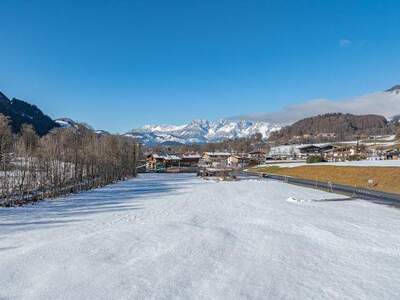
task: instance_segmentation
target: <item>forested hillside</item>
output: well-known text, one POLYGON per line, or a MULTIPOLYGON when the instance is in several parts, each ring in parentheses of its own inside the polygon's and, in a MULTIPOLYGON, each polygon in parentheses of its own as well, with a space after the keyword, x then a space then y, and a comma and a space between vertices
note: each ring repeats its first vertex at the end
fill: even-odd
POLYGON ((42 136, 49 132, 52 129, 58 127, 58 124, 53 121, 50 117, 44 114, 39 108, 24 101, 13 98, 11 101, 7 96, 0 92, 0 113, 6 116, 10 119, 10 123, 13 133, 19 133, 23 124, 28 124, 32 125, 38 135, 42 136))
POLYGON ((331 113, 329 114, 320 115, 300 120, 289 126, 284 127, 279 131, 271 133, 270 140, 271 141, 283 143, 290 142, 313 142, 336 141, 341 141, 352 140, 359 137, 372 135, 395 134, 397 125, 392 122, 389 122, 385 117, 377 115, 357 115, 338 113, 331 113))

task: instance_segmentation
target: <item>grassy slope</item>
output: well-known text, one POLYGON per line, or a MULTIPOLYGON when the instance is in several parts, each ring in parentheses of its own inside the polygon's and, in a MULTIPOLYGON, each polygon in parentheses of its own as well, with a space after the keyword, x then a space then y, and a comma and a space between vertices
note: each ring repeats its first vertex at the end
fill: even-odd
POLYGON ((326 182, 330 181, 335 183, 367 188, 394 193, 400 193, 400 168, 394 167, 362 167, 340 166, 314 166, 310 165, 290 168, 281 168, 276 166, 253 169, 254 171, 268 173, 290 176, 312 180, 316 180, 326 182), (372 185, 368 184, 368 180, 373 180, 374 184, 372 185))

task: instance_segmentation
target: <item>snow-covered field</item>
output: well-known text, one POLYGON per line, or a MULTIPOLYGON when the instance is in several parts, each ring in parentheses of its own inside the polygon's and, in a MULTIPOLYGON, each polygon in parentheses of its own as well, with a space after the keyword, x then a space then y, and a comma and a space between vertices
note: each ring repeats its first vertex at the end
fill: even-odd
POLYGON ((204 181, 191 175, 147 174, 135 179, 59 200, 45 202, 32 206, 0 210, 0 299, 400 299, 400 210, 359 200, 344 199, 340 196, 274 181, 245 180, 237 182, 220 182, 204 181))

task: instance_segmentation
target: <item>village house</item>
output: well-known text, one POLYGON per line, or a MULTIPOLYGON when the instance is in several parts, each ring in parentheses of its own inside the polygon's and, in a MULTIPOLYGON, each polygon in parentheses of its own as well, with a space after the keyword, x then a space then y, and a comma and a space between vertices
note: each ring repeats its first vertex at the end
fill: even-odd
POLYGON ((319 146, 320 148, 320 150, 322 153, 332 151, 330 150, 334 149, 334 146, 330 144, 327 144, 319 146))
POLYGON ((321 147, 313 145, 308 145, 299 148, 299 158, 303 159, 307 159, 310 156, 314 156, 321 155, 322 152, 321 147))
POLYGON ((148 170, 155 171, 159 171, 164 170, 171 167, 179 167, 181 162, 181 158, 176 155, 164 154, 149 154, 146 158, 146 169, 148 170))
POLYGON ((396 150, 390 150, 385 152, 384 157, 387 160, 399 160, 400 158, 400 151, 396 150))
POLYGON ((149 170, 155 170, 158 168, 164 167, 163 166, 163 161, 159 154, 148 154, 146 157, 146 169, 149 170))
POLYGON ((297 145, 283 145, 281 146, 277 146, 271 147, 270 151, 269 152, 267 157, 266 155, 266 161, 267 159, 272 160, 283 160, 299 158, 300 153, 299 146, 297 145))
POLYGON ((249 152, 249 158, 252 160, 260 163, 265 161, 266 159, 266 152, 259 150, 255 150, 257 151, 253 151, 249 152))
POLYGON ((316 145, 312 144, 310 145, 291 145, 272 147, 268 157, 276 160, 295 159, 303 159, 305 160, 311 156, 319 156, 325 160, 334 162, 337 161, 344 161, 354 159, 356 155, 360 158, 367 158, 367 151, 358 146, 352 145, 343 145, 321 144, 316 145))
POLYGON ((192 171, 196 171, 194 169, 198 168, 199 161, 201 157, 198 153, 173 154, 159 154, 153 153, 146 156, 146 169, 149 171, 169 171, 166 169, 176 169, 174 170, 182 172, 186 170, 193 169, 192 171))
POLYGON ((384 160, 385 158, 384 151, 380 149, 370 148, 366 151, 367 160, 384 160))
POLYGON ((231 154, 232 153, 226 152, 204 152, 199 162, 199 167, 204 167, 223 168, 227 166, 227 160, 231 154))
POLYGON ((336 136, 336 134, 334 133, 319 133, 315 136, 321 138, 335 138, 336 136))
POLYGON ((330 149, 325 151, 323 157, 324 155, 325 160, 332 162, 336 162, 347 161, 357 154, 361 154, 362 153, 358 153, 357 148, 353 146, 349 145, 345 145, 343 146, 335 146, 330 149))
POLYGON ((299 150, 298 158, 302 159, 306 159, 311 156, 320 156, 324 158, 331 152, 334 147, 330 144, 325 144, 323 145, 318 145, 320 146, 314 145, 309 145, 303 146, 298 148, 299 150))
POLYGON ((243 168, 248 166, 250 162, 250 157, 246 156, 247 155, 231 154, 227 159, 227 166, 233 168, 243 168))
POLYGON ((200 154, 196 153, 186 153, 180 156, 181 159, 180 164, 181 167, 192 168, 197 168, 199 163, 199 161, 201 158, 200 154))

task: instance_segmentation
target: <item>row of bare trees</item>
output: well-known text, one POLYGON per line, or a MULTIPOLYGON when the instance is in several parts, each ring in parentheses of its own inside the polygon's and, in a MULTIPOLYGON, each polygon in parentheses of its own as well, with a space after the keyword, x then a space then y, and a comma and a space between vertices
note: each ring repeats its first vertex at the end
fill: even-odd
POLYGON ((53 131, 42 137, 38 136, 32 126, 24 125, 18 135, 14 135, 11 131, 8 118, 0 114, 0 198, 4 202, 8 200, 24 201, 24 199, 38 199, 48 197, 54 197, 59 195, 100 186, 131 177, 136 176, 136 166, 139 150, 138 144, 131 138, 115 135, 100 135, 83 126, 75 128, 61 128, 53 131))

